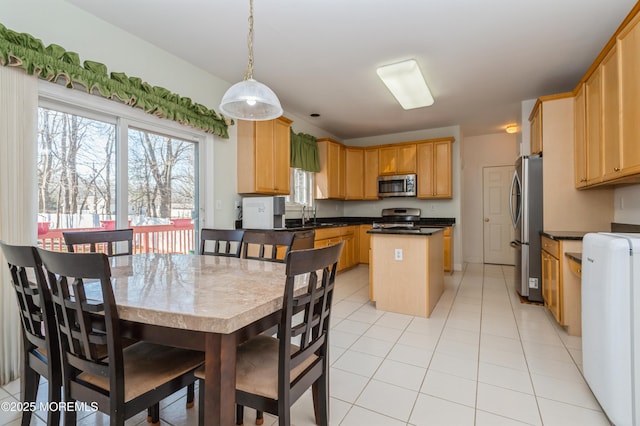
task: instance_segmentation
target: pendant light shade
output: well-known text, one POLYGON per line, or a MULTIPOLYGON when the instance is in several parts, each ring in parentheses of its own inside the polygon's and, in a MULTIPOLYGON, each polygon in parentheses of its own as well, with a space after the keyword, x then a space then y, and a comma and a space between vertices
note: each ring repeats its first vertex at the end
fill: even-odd
POLYGON ((278 98, 270 88, 263 84, 253 79, 253 0, 250 1, 248 48, 249 55, 247 67, 244 76, 244 80, 231 86, 224 95, 220 105, 220 109, 224 115, 237 119, 253 121, 261 121, 274 119, 279 117, 284 113, 278 98))
POLYGON ((251 78, 235 84, 228 89, 221 101, 220 108, 223 114, 236 119, 256 121, 270 120, 279 117, 283 114, 283 110, 277 97, 273 91, 265 85, 251 78))

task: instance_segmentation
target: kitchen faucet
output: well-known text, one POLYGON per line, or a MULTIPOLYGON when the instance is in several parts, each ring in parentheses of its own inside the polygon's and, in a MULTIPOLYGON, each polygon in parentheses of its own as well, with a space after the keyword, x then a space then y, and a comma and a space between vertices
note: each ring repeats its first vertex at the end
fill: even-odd
POLYGON ((303 205, 302 208, 302 214, 301 218, 302 226, 304 226, 306 222, 305 215, 306 209, 306 205, 303 205))

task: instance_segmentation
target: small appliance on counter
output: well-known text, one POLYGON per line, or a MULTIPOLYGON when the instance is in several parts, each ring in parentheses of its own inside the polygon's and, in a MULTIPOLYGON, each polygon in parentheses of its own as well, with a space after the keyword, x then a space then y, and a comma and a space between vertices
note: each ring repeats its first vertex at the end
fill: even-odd
POLYGON ((245 197, 242 201, 242 227, 245 229, 273 229, 285 227, 285 197, 245 197))

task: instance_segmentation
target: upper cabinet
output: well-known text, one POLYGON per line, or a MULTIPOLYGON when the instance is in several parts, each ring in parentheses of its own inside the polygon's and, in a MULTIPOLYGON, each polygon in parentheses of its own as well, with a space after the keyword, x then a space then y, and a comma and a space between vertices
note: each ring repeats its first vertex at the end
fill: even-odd
POLYGON ((452 149, 453 138, 442 139, 425 141, 417 143, 417 184, 418 198, 429 199, 441 199, 452 198, 452 149))
POLYGON ((287 195, 290 191, 289 167, 290 161, 290 128, 292 121, 283 116, 273 120, 263 121, 249 121, 237 120, 238 129, 237 168, 238 193, 243 194, 287 195))
POLYGON ((346 150, 344 145, 330 138, 317 139, 320 164, 320 172, 316 173, 315 179, 316 185, 316 190, 315 199, 345 199, 345 174, 346 150))
POLYGON ((543 149, 542 130, 542 109, 543 107, 541 102, 537 102, 533 110, 529 119, 531 124, 530 139, 530 150, 531 154, 541 154, 543 149))
POLYGON ((637 13, 640 8, 636 6, 591 66, 575 90, 575 178, 575 186, 580 189, 609 184, 640 182, 640 121, 637 116, 640 112, 640 76, 637 71, 640 67, 640 17, 637 13))
POLYGON ((345 200, 362 200, 364 197, 364 182, 363 178, 364 174, 364 151, 362 148, 348 147, 345 150, 346 167, 345 172, 346 177, 345 188, 345 200))
POLYGON ((368 200, 374 200, 378 199, 378 186, 377 182, 379 166, 379 150, 376 146, 372 148, 364 148, 364 194, 363 199, 368 200))
POLYGON ((640 122, 638 118, 640 113, 640 75, 638 71, 640 67, 640 15, 636 15, 624 28, 619 35, 617 41, 619 52, 620 75, 619 89, 621 114, 620 141, 619 151, 620 155, 620 170, 622 177, 640 173, 640 122))
POLYGON ((379 175, 392 175, 416 173, 416 144, 412 143, 402 144, 383 146, 378 148, 379 156, 379 162, 378 167, 379 175))

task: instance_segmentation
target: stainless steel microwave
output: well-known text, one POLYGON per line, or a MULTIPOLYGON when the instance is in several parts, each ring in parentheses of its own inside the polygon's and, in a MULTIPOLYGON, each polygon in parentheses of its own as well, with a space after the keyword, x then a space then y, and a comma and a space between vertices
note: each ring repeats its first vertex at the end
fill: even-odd
POLYGON ((417 194, 417 174, 406 174, 404 175, 378 176, 378 197, 415 197, 417 194))

